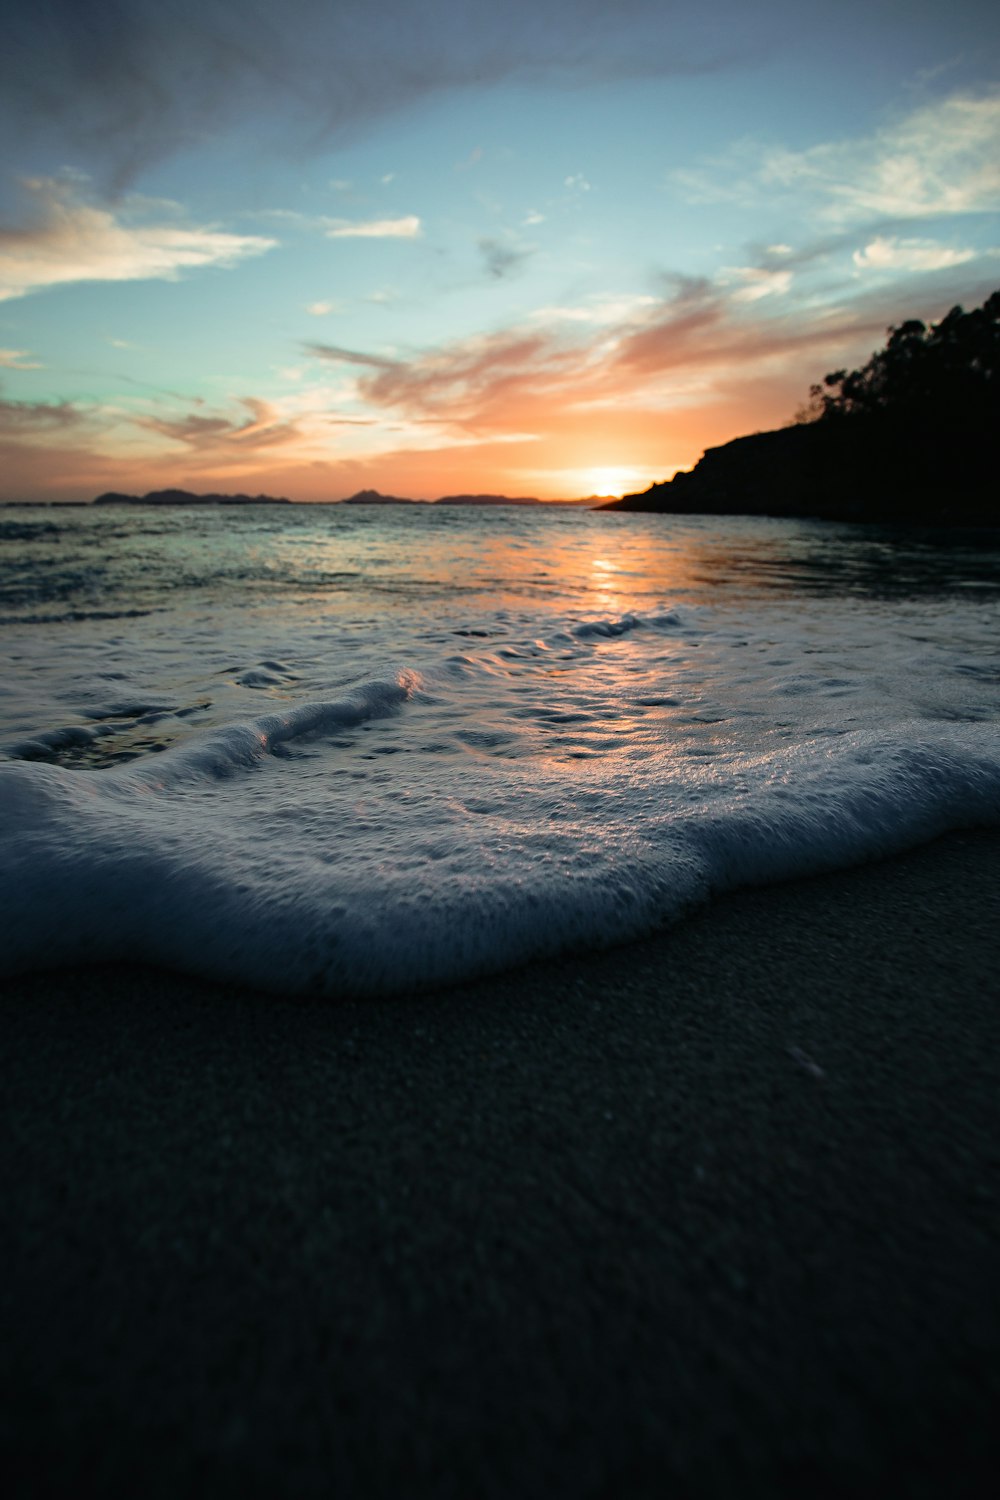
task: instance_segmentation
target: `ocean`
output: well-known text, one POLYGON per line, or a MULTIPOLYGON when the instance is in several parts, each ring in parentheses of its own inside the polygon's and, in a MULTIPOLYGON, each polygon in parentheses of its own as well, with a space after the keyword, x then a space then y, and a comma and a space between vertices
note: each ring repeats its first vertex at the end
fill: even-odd
POLYGON ((960 826, 1000 824, 1000 535, 893 531, 810 521, 655 516, 553 508, 282 506, 156 508, 0 508, 0 972, 105 961, 138 961, 287 994, 385 995, 469 979, 542 957, 634 940, 721 892, 877 859, 960 826))

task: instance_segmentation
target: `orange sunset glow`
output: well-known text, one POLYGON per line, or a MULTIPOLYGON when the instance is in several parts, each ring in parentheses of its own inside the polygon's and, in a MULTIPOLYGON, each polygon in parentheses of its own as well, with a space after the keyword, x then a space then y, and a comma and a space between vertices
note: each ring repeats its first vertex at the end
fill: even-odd
POLYGON ((121 92, 108 91, 73 23, 40 69, 27 58, 11 69, 5 96, 15 107, 0 141, 0 500, 85 500, 104 490, 272 493, 300 501, 337 501, 365 488, 412 499, 475 492, 565 500, 635 491, 695 465, 706 448, 790 422, 824 372, 863 363, 895 319, 980 302, 995 280, 1000 97, 967 62, 926 74, 941 48, 866 20, 880 71, 860 73, 832 14, 807 31, 733 9, 723 34, 697 14, 640 3, 626 26, 594 12, 570 55, 555 16, 570 17, 560 0, 531 21, 528 53, 494 23, 414 28, 402 10, 403 52, 378 27, 346 26, 309 0, 304 30, 272 31, 215 4, 185 33, 150 14, 147 27, 101 37, 102 56, 124 55, 121 92), (322 61, 328 44, 352 87, 322 61))

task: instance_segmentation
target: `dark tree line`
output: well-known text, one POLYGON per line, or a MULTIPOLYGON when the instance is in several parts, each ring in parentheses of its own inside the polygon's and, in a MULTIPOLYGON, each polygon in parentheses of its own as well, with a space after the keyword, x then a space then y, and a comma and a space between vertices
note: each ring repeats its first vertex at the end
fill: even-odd
POLYGON ((1000 289, 981 306, 967 313, 957 305, 938 323, 927 326, 920 320, 910 320, 890 329, 886 346, 872 355, 866 365, 854 371, 839 370, 827 374, 822 384, 811 386, 809 415, 826 421, 854 417, 903 419, 961 431, 995 420, 1000 389, 1000 289))
MULTIPOLYGON (((821 385, 811 387, 810 413, 816 449, 840 484, 844 501, 856 496, 859 517, 995 525, 1000 524, 996 467, 997 433, 1000 428, 1000 291, 995 291, 982 305, 967 312, 957 305, 935 324, 912 319, 889 329, 886 345, 857 370, 830 372, 821 385)), ((818 488, 829 493, 831 485, 824 481, 818 488)))

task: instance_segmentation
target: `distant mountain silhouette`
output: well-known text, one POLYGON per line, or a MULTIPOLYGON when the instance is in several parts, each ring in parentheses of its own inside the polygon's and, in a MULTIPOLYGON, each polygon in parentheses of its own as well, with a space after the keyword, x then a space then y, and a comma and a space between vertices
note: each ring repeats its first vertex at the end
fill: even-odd
POLYGON ((376 490, 370 489, 364 489, 347 498, 340 503, 352 505, 405 505, 424 504, 424 501, 382 494, 376 490))
POLYGON ((996 437, 1000 415, 1000 290, 970 314, 957 307, 930 329, 916 319, 890 329, 887 344, 857 371, 834 371, 810 391, 810 405, 793 426, 742 437, 707 451, 694 469, 601 508, 675 513, 746 514, 929 524, 1000 525, 1000 486, 997 482, 996 437))
POLYGON ((94 499, 93 505, 201 505, 245 505, 249 504, 286 505, 293 503, 288 499, 264 495, 250 496, 243 494, 197 494, 178 489, 167 489, 147 493, 141 496, 112 492, 105 492, 94 499))
MULTIPOLYGON (((295 503, 285 498, 264 495, 252 496, 241 494, 198 494, 178 489, 165 489, 138 495, 115 492, 105 492, 95 498, 92 503, 99 506, 112 505, 150 506, 261 505, 287 505, 295 503)), ((488 494, 449 495, 434 501, 427 501, 383 494, 373 489, 364 489, 340 502, 349 505, 404 505, 533 506, 550 504, 577 505, 588 503, 581 501, 544 501, 531 497, 510 497, 488 494)))

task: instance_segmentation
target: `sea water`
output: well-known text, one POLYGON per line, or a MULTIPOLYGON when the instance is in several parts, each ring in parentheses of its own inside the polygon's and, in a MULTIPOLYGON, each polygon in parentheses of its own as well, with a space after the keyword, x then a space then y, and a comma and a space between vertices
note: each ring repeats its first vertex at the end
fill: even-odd
POLYGON ((649 516, 554 508, 252 506, 235 508, 7 507, 0 513, 0 969, 133 959, 279 991, 361 996, 457 981, 537 957, 632 940, 722 890, 831 869, 888 854, 959 826, 1000 823, 1000 536, 896 532, 810 521, 649 516))

